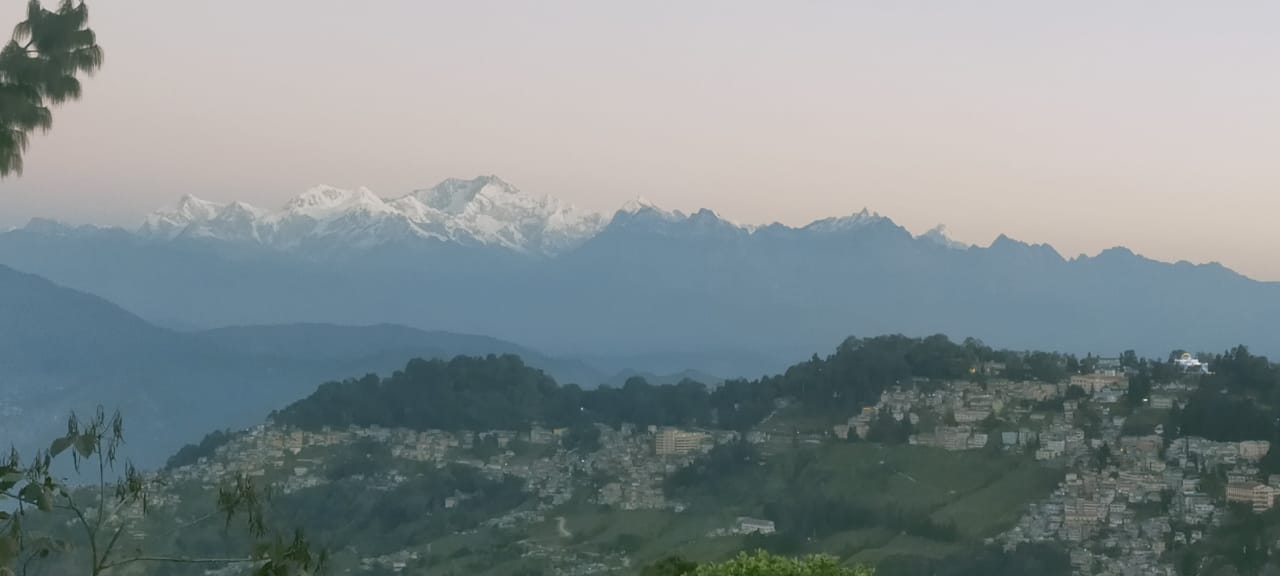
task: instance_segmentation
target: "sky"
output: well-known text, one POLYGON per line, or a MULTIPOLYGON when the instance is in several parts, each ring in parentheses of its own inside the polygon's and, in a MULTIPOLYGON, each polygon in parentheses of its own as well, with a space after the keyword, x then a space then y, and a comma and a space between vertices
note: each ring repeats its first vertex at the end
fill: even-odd
MULTIPOLYGON (((390 197, 449 178, 493 173, 530 192, 550 194, 584 207, 609 212, 639 194, 662 206, 689 211, 706 206, 739 223, 801 223, 869 208, 918 233, 944 222, 956 240, 985 245, 1001 233, 1029 242, 1048 242, 1068 257, 1120 245, 1161 260, 1218 261, 1258 279, 1280 280, 1276 215, 1280 213, 1280 50, 1280 2, 1209 3, 1189 0, 1107 2, 738 0, 685 2, 346 0, 90 0, 91 22, 108 57, 102 71, 86 81, 83 99, 56 109, 53 131, 33 138, 23 177, 0 181, 0 227, 17 226, 38 215, 70 222, 132 226, 183 194, 274 207, 313 185, 364 186, 390 197)), ((20 20, 23 2, 1 1, 0 28, 20 20)))

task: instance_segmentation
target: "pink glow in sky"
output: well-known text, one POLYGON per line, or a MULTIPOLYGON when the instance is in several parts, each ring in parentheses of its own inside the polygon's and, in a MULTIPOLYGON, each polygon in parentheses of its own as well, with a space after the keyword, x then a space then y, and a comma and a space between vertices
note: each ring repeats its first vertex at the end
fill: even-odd
MULTIPOLYGON (((1280 148, 1280 3, 1266 1, 1000 2, 695 1, 691 2, 336 0, 90 0, 93 25, 108 56, 102 72, 86 82, 84 100, 57 109, 52 133, 34 137, 23 178, 0 181, 0 227, 20 225, 33 216, 130 226, 183 194, 273 206, 315 184, 365 185, 388 197, 450 177, 495 174, 529 191, 552 194, 589 208, 610 211, 638 194, 673 209, 709 207, 738 222, 799 224, 868 207, 919 233, 941 222, 960 240, 984 245, 1001 232, 1026 241, 1051 243, 1067 256, 1120 244, 1163 260, 1219 261, 1254 277, 1279 280, 1280 148)), ((0 4, 0 28, 18 22, 22 2, 0 4)))

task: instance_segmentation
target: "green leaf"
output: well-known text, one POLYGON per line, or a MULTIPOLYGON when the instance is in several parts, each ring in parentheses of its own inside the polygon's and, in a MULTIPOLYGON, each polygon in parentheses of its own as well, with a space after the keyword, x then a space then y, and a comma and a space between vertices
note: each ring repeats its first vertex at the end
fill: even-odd
POLYGON ((73 442, 73 438, 69 437, 63 437, 54 440, 50 448, 50 456, 55 458, 71 446, 73 442))
POLYGON ((19 543, 16 537, 11 535, 0 536, 0 565, 5 565, 12 564, 16 559, 20 549, 19 543))
POLYGON ((96 439, 91 433, 85 433, 75 438, 75 448, 81 457, 87 458, 94 453, 96 446, 96 439))
POLYGON ((19 491, 18 495, 21 500, 25 502, 32 503, 37 501, 39 492, 43 490, 39 484, 33 482, 27 484, 19 491))
POLYGON ((34 504, 40 511, 47 512, 52 511, 53 507, 53 498, 52 491, 47 488, 43 485, 33 482, 26 485, 19 493, 19 495, 23 501, 34 504))
POLYGON ((20 472, 10 472, 0 476, 0 490, 7 491, 12 488, 23 479, 24 475, 20 472))

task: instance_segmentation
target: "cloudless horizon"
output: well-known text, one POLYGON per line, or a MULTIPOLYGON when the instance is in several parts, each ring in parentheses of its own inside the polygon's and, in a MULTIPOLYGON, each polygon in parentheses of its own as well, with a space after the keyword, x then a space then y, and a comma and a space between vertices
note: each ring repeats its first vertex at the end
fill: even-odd
MULTIPOLYGON (((1051 244, 1066 257, 1121 245, 1158 260, 1218 261, 1255 279, 1280 280, 1280 263, 1270 253, 1280 236, 1271 223, 1280 209, 1280 115, 1279 38, 1272 31, 1280 5, 1262 2, 1210 5, 1187 1, 1049 6, 1008 1, 933 3, 741 2, 603 4, 585 0, 536 3, 298 0, 191 3, 90 0, 91 22, 108 57, 100 73, 85 81, 83 99, 55 109, 53 131, 33 136, 23 177, 0 180, 0 229, 42 216, 70 222, 135 226, 153 209, 170 206, 183 194, 274 208, 313 185, 366 186, 383 196, 397 196, 448 178, 495 174, 530 193, 553 195, 585 208, 608 213, 639 194, 672 210, 710 208, 735 222, 797 224, 870 208, 919 234, 942 222, 956 240, 984 246, 1001 233, 1027 242, 1051 244)), ((0 28, 9 29, 23 17, 22 2, 0 6, 0 28)))

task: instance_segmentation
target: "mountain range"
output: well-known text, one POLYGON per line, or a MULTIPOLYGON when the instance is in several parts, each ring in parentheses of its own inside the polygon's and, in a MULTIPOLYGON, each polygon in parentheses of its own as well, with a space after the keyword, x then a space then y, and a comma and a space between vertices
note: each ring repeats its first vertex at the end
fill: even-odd
POLYGON ((247 426, 261 421, 268 413, 311 393, 322 382, 374 373, 389 374, 413 358, 451 358, 457 355, 513 354, 562 381, 595 384, 616 378, 580 361, 552 358, 519 345, 487 337, 425 331, 393 325, 351 327, 317 324, 237 327, 195 332, 180 332, 158 327, 98 297, 59 286, 36 276, 0 266, 0 416, 0 436, 22 449, 39 446, 65 428, 67 415, 73 410, 83 414, 101 406, 121 409, 131 430, 129 454, 143 463, 152 463, 212 430, 247 426))
POLYGON ((1254 281, 1216 264, 1164 263, 1116 247, 1094 256, 1064 257, 1049 245, 1026 243, 1002 236, 987 246, 968 246, 949 239, 941 228, 916 236, 886 217, 866 211, 800 226, 739 226, 706 209, 687 214, 635 200, 610 216, 586 212, 549 197, 526 193, 493 176, 447 182, 387 200, 367 190, 312 189, 272 212, 241 203, 218 204, 185 197, 174 207, 150 215, 138 229, 75 227, 42 220, 0 235, 0 262, 103 297, 156 324, 187 329, 245 325, 311 323, 354 325, 397 323, 424 329, 487 335, 557 354, 595 358, 595 364, 663 373, 694 369, 730 378, 773 372, 846 336, 891 333, 975 336, 995 346, 1116 354, 1125 348, 1156 356, 1176 348, 1215 351, 1246 341, 1262 352, 1280 353, 1280 284, 1254 281))
POLYGON ((313 257, 356 252, 379 246, 411 242, 490 246, 524 254, 551 256, 572 248, 599 231, 607 223, 602 215, 583 211, 550 197, 526 194, 493 176, 469 180, 449 179, 430 189, 417 190, 394 199, 383 199, 367 189, 345 190, 327 186, 313 188, 287 202, 279 211, 267 211, 242 202, 216 203, 186 195, 172 208, 150 214, 138 232, 143 237, 168 241, 176 240, 209 241, 251 245, 296 252, 313 257))

